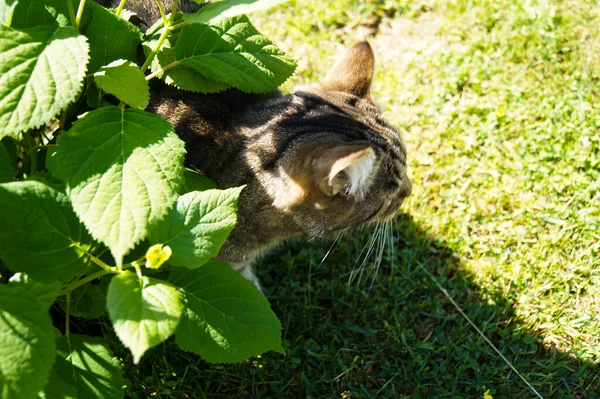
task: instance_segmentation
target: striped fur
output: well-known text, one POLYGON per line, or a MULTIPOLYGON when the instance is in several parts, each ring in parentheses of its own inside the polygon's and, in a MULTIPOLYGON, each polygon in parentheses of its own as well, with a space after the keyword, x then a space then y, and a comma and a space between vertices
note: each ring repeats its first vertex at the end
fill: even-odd
MULTIPOLYGON (((250 264, 262 251, 287 238, 301 234, 317 237, 337 234, 365 224, 390 219, 411 191, 411 184, 406 173, 406 149, 399 133, 381 117, 380 111, 371 101, 370 90, 375 60, 370 44, 363 42, 352 47, 339 59, 325 79, 312 85, 298 88, 287 96, 277 92, 259 95, 243 93, 232 89, 218 94, 206 95, 186 92, 162 85, 154 85, 149 109, 172 123, 180 137, 187 143, 187 165, 216 180, 220 188, 246 185, 239 200, 238 223, 222 248, 219 257, 258 285, 250 264)), ((142 7, 149 0, 132 0, 131 4, 142 7)), ((155 15, 157 10, 144 12, 134 9, 140 15, 155 15)))

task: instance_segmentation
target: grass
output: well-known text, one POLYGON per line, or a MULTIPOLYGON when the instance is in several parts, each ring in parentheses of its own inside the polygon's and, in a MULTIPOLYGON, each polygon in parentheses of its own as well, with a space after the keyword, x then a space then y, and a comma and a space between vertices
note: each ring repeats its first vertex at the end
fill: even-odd
POLYGON ((298 0, 252 19, 261 30, 301 62, 298 73, 285 89, 320 78, 343 47, 367 37, 375 48, 378 69, 373 94, 390 119, 401 129, 407 142, 413 194, 386 235, 388 246, 376 275, 374 257, 367 261, 361 277, 348 282, 352 271, 363 261, 358 255, 373 233, 373 228, 345 235, 323 263, 331 243, 293 241, 264 258, 258 270, 271 304, 283 323, 286 356, 269 353, 236 365, 210 365, 168 343, 149 352, 138 367, 127 366, 128 396, 138 398, 482 398, 487 389, 494 398, 534 398, 535 394, 465 320, 428 274, 432 276, 544 398, 600 398, 600 116, 600 17, 596 4, 582 1, 398 1, 298 0))

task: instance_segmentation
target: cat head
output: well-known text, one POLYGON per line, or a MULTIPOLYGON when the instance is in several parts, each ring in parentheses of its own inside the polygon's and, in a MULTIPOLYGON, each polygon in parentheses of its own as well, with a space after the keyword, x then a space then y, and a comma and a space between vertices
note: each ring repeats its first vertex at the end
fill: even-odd
POLYGON ((270 133, 256 143, 255 160, 249 163, 262 162, 260 181, 272 200, 272 206, 289 215, 305 233, 317 236, 344 231, 366 223, 387 220, 395 214, 404 200, 412 192, 406 166, 406 149, 399 132, 383 119, 380 111, 372 101, 370 92, 375 63, 373 50, 366 41, 352 46, 335 64, 323 80, 308 86, 296 88, 291 95, 290 103, 285 111, 266 128, 270 133), (278 155, 274 159, 264 153, 265 148, 275 148, 278 155), (273 159, 271 165, 264 165, 265 159, 273 159))

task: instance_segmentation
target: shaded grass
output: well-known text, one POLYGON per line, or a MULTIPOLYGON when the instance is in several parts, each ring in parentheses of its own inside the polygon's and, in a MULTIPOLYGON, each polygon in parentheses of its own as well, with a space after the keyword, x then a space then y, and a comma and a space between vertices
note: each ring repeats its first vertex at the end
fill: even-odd
MULTIPOLYGON (((283 247, 264 261, 274 266, 260 276, 269 290, 269 297, 284 326, 284 346, 288 353, 286 357, 270 353, 238 365, 208 365, 196 357, 177 350, 173 344, 152 351, 140 366, 129 370, 130 378, 148 383, 132 386, 139 398, 153 394, 158 397, 207 398, 328 398, 341 397, 364 398, 458 398, 481 397, 488 388, 496 398, 532 398, 531 391, 468 325, 419 265, 431 270, 469 316, 545 397, 572 398, 578 393, 587 393, 584 397, 595 398, 599 393, 597 385, 589 386, 598 370, 590 363, 555 350, 546 350, 540 343, 540 337, 515 321, 514 309, 500 296, 483 292, 461 268, 459 260, 441 242, 433 240, 406 214, 396 221, 396 229, 402 232, 396 240, 397 264, 386 258, 371 289, 357 289, 348 286, 349 270, 361 248, 342 244, 335 250, 335 263, 318 265, 329 247, 322 245, 297 243, 283 247)), ((354 237, 367 240, 369 231, 354 237)))
POLYGON ((531 398, 535 396, 466 322, 421 267, 426 267, 511 362, 547 398, 600 398, 600 257, 600 121, 598 117, 600 18, 592 2, 442 1, 365 1, 335 0, 326 4, 309 0, 290 4, 253 19, 262 31, 301 61, 296 80, 285 85, 310 82, 324 75, 334 56, 345 46, 364 37, 370 38, 379 60, 374 95, 388 116, 405 133, 414 194, 395 223, 394 253, 386 252, 375 281, 366 275, 360 284, 347 282, 371 230, 346 235, 325 262, 319 264, 332 243, 290 243, 263 260, 258 270, 270 300, 283 325, 287 357, 270 353, 239 365, 210 365, 170 344, 150 351, 138 368, 128 368, 131 397, 232 398, 372 398, 480 398, 488 388, 495 398, 531 398))

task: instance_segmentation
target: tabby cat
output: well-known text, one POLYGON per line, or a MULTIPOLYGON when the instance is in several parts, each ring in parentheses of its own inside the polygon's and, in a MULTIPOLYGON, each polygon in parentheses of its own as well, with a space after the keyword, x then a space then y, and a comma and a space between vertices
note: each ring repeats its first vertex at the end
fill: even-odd
MULTIPOLYGON (((406 148, 398 131, 385 121, 371 99, 370 92, 374 68, 374 55, 371 47, 366 41, 352 46, 335 64, 324 79, 311 85, 296 88, 292 93, 247 94, 231 89, 221 93, 209 95, 186 92, 165 86, 155 89, 149 110, 169 121, 186 144, 188 166, 214 179, 220 188, 247 185, 240 195, 237 225, 222 247, 218 259, 229 263, 246 278, 259 285, 251 267, 253 261, 264 250, 287 238, 302 234, 317 237, 333 235, 365 224, 391 218, 412 189, 406 171, 406 148)), ((130 0, 137 14, 156 18, 158 10, 141 12, 134 7, 149 2, 142 0, 130 0)))

